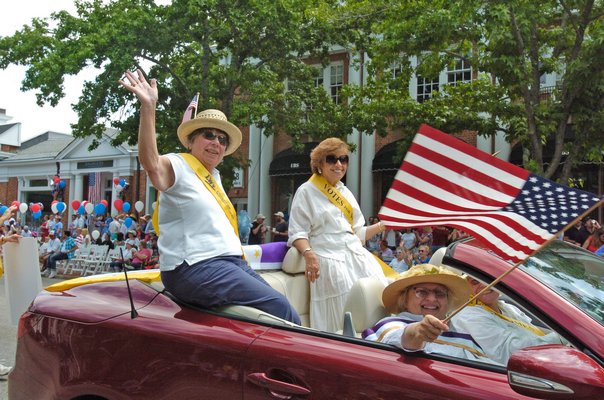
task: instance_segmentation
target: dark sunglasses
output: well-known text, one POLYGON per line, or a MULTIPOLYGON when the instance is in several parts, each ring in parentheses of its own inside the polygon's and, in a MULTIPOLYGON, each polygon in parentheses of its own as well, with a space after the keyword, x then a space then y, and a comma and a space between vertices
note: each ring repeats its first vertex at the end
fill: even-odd
POLYGON ((201 135, 206 139, 212 141, 215 139, 218 139, 219 144, 226 147, 229 143, 229 140, 227 135, 218 135, 213 132, 208 130, 201 131, 201 135))
POLYGON ((349 156, 348 155, 344 155, 339 157, 337 157, 334 155, 327 155, 325 158, 325 162, 329 164, 335 165, 338 161, 343 165, 348 164, 349 160, 349 156))

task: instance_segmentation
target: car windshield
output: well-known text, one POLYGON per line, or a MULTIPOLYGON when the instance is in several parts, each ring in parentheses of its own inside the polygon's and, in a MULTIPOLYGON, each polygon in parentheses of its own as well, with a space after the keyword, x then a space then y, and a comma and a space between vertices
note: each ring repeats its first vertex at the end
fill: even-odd
POLYGON ((520 268, 549 287, 570 302, 574 304, 604 326, 604 258, 596 255, 584 249, 571 245, 559 240, 554 240, 536 254, 528 259, 520 268))

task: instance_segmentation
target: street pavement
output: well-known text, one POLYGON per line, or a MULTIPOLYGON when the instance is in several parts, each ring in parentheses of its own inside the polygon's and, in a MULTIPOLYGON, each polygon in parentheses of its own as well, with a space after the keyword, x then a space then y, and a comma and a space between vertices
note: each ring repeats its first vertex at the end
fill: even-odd
MULTIPOLYGON (((0 277, 0 363, 9 366, 13 366, 15 360, 16 344, 17 326, 13 326, 11 323, 9 314, 7 300, 5 294, 5 280, 0 277)), ((0 379, 0 400, 4 400, 8 399, 7 388, 7 383, 6 379, 0 379)), ((63 279, 54 279, 42 278, 42 286, 46 287, 63 279)))

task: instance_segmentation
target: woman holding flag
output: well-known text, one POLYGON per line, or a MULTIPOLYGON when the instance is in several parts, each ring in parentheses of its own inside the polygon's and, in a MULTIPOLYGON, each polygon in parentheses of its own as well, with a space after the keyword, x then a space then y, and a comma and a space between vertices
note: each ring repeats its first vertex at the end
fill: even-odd
POLYGON ((313 328, 333 332, 342 329, 344 305, 348 294, 354 282, 362 277, 375 276, 387 283, 385 276, 378 261, 364 246, 367 239, 386 229, 381 222, 367 226, 358 204, 351 192, 340 180, 346 175, 349 160, 347 143, 337 138, 329 138, 322 141, 311 153, 311 167, 313 174, 310 180, 300 186, 294 196, 290 215, 289 236, 288 244, 295 247, 305 259, 307 278, 311 283, 310 323, 313 328))
POLYGON ((161 278, 167 290, 182 301, 204 307, 214 307, 230 304, 248 305, 298 324, 300 319, 285 297, 275 290, 251 269, 243 257, 243 251, 237 231, 237 218, 234 208, 223 189, 217 166, 225 156, 234 152, 241 145, 242 135, 239 129, 227 120, 226 116, 219 110, 205 110, 195 115, 196 103, 188 108, 181 124, 177 130, 178 138, 188 153, 159 155, 156 141, 155 114, 158 97, 157 83, 155 79, 147 81, 141 70, 134 73, 128 71, 118 83, 137 96, 141 104, 138 143, 140 160, 154 187, 161 192, 158 207, 158 224, 157 228, 161 278))

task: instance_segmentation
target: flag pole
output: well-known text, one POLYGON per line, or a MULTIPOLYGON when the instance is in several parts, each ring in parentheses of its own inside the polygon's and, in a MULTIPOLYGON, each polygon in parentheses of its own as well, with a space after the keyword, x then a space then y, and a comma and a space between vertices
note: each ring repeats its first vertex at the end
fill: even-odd
POLYGON ((199 92, 197 92, 196 95, 197 100, 194 107, 194 112, 192 118, 193 120, 196 117, 198 108, 199 100, 199 92))
MULTIPOLYGON (((459 313, 464 308, 498 283, 505 277, 525 262, 526 259, 517 263, 512 267, 506 271, 476 294, 470 297, 470 299, 447 316, 443 321, 444 323, 448 323, 452 317, 459 313)), ((604 198, 601 198, 600 200, 583 213, 577 217, 571 222, 545 242, 538 248, 531 255, 536 253, 553 240, 554 240, 562 233, 563 233, 582 219, 583 217, 604 204, 604 198)))

